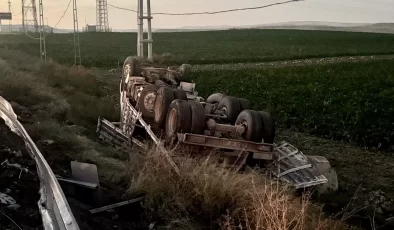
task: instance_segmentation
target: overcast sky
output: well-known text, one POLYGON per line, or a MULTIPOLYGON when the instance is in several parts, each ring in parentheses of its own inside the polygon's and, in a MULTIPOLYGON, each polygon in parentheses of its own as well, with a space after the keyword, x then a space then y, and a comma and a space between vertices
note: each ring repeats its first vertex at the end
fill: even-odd
MULTIPOLYGON (((367 23, 388 22, 394 22, 394 0, 307 0, 300 2, 296 2, 285 5, 276 6, 264 9, 227 13, 216 15, 176 16, 162 16, 158 15, 153 18, 153 28, 174 28, 188 26, 248 25, 294 21, 317 21, 367 23)), ((253 7, 283 1, 265 0, 151 0, 152 8, 152 12, 169 12, 176 13, 223 10, 234 8, 253 7)), ((108 6, 110 27, 114 29, 136 29, 136 13, 116 9, 108 6)), ((43 0, 44 8, 44 15, 48 20, 50 26, 54 26, 60 18, 67 6, 69 0, 43 0)), ((86 24, 96 24, 95 7, 95 0, 78 0, 79 22, 80 28, 86 24)), ((13 24, 21 24, 21 0, 12 0, 12 5, 14 16, 13 24)), ((136 9, 137 0, 108 0, 108 3, 121 7, 127 8, 136 9)), ((64 19, 59 23, 58 28, 72 28, 72 4, 64 19)), ((0 0, 0 11, 8 12, 7 0, 0 0)), ((8 23, 3 21, 3 24, 8 23)))

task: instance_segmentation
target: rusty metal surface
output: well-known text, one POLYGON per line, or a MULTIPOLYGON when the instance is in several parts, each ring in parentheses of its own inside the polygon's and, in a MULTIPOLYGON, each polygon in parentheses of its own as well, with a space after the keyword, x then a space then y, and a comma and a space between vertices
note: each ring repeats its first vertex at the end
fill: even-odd
POLYGON ((37 165, 37 171, 40 179, 41 185, 39 193, 40 193, 40 199, 38 202, 39 209, 41 214, 44 229, 53 229, 78 230, 79 227, 74 217, 70 207, 58 182, 55 176, 47 162, 22 125, 17 119, 17 116, 14 112, 9 102, 4 99, 5 98, 0 97, 0 117, 4 120, 6 125, 15 133, 21 137, 26 142, 26 148, 31 156, 35 161, 37 165))
POLYGON ((260 153, 264 154, 266 157, 264 158, 268 160, 272 159, 273 145, 269 144, 251 142, 242 140, 238 140, 221 138, 214 137, 194 134, 184 134, 178 133, 178 139, 180 143, 209 147, 226 149, 233 150, 249 152, 260 153))
POLYGON ((210 130, 222 132, 227 132, 236 133, 240 135, 242 135, 246 130, 245 126, 241 125, 234 125, 220 124, 216 122, 216 121, 212 119, 208 119, 207 123, 207 126, 210 130))

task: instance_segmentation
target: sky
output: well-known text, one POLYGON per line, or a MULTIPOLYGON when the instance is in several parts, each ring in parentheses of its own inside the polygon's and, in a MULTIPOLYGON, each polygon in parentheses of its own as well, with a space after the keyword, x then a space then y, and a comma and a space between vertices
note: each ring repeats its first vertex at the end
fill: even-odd
MULTIPOLYGON (((390 22, 394 23, 394 0, 307 0, 263 9, 227 13, 215 15, 175 16, 166 16, 158 15, 154 16, 152 23, 153 28, 174 28, 196 26, 217 26, 226 25, 235 26, 265 24, 281 22, 302 21, 318 21, 352 23, 369 23, 390 22)), ((152 12, 166 12, 177 13, 224 10, 235 8, 254 7, 282 1, 284 0, 151 0, 152 12)), ((110 27, 116 30, 129 29, 137 29, 136 13, 121 10, 108 6, 109 21, 110 27)), ((44 16, 50 26, 54 26, 62 16, 68 4, 69 0, 43 0, 44 10, 44 16)), ((89 24, 93 25, 96 24, 96 0, 77 0, 79 23, 80 27, 89 24)), ((137 9, 137 0, 107 0, 109 4, 131 9, 137 9)), ((12 24, 21 24, 21 0, 11 0, 14 17, 12 24)), ((69 29, 73 27, 72 5, 57 27, 63 29, 69 29)), ((0 12, 8 12, 8 0, 0 0, 0 12)), ((3 22, 3 24, 8 24, 8 22, 3 22)))

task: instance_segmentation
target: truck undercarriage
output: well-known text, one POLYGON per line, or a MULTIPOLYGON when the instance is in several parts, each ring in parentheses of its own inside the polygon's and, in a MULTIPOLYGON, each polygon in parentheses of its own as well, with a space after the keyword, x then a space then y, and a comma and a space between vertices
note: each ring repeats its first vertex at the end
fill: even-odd
POLYGON ((275 124, 270 114, 264 111, 253 111, 247 99, 231 97, 220 93, 213 94, 205 100, 199 96, 195 89, 196 85, 187 78, 192 68, 188 65, 182 65, 179 69, 140 67, 138 60, 132 57, 128 57, 123 65, 122 79, 120 83, 120 104, 121 111, 120 122, 111 122, 99 117, 97 131, 101 138, 118 147, 126 147, 131 152, 136 144, 138 148, 147 148, 142 136, 149 137, 164 154, 169 162, 177 173, 180 173, 176 164, 168 152, 169 149, 176 145, 192 147, 196 155, 204 149, 213 150, 217 154, 227 159, 227 167, 237 170, 254 169, 287 183, 298 189, 313 187, 322 193, 337 190, 338 184, 335 171, 324 157, 314 156, 306 156, 295 147, 286 142, 275 144, 275 124))

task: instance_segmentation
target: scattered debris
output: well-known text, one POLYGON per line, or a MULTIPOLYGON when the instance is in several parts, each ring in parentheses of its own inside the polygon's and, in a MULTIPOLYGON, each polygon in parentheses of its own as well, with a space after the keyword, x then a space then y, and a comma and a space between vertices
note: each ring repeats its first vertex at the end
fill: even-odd
POLYGON ((156 223, 157 222, 154 222, 152 223, 148 226, 149 230, 155 229, 154 228, 154 227, 156 223))
POLYGON ((126 201, 120 202, 115 204, 109 205, 102 207, 90 210, 91 215, 92 214, 95 214, 100 212, 109 210, 115 208, 123 206, 130 204, 136 203, 143 200, 143 197, 139 197, 141 198, 137 198, 126 201))
POLYGON ((22 206, 18 204, 12 204, 6 207, 13 210, 16 210, 22 206))
POLYGON ((15 199, 10 196, 9 195, 4 193, 0 193, 0 203, 5 204, 11 205, 16 204, 16 203, 15 199))
POLYGON ((369 193, 368 197, 365 202, 365 205, 374 209, 378 214, 389 217, 393 215, 394 209, 394 200, 388 197, 383 191, 379 190, 375 191, 373 191, 369 193))
POLYGON ((55 141, 51 140, 41 140, 37 142, 44 145, 51 145, 55 143, 55 141))

